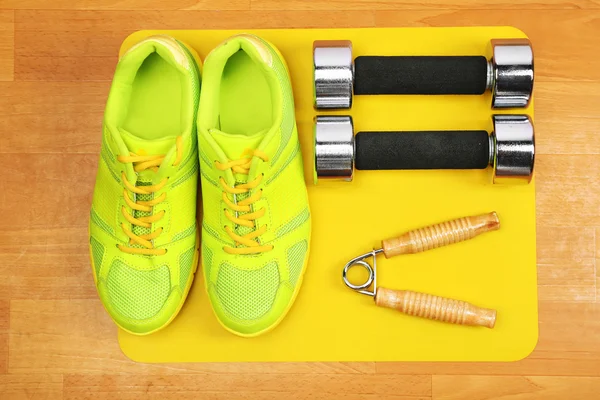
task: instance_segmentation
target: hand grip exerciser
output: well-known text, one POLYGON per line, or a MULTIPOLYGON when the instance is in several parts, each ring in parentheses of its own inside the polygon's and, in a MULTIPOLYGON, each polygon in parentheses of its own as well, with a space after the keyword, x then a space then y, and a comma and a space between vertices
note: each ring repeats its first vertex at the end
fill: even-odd
POLYGON ((523 108, 528 106, 533 89, 534 74, 532 46, 528 39, 492 39, 491 44, 493 57, 489 60, 480 55, 448 56, 359 56, 353 62, 352 43, 346 40, 338 41, 315 41, 313 45, 313 58, 314 106, 318 109, 346 109, 352 106, 353 94, 360 95, 446 95, 450 94, 463 95, 480 95, 489 89, 492 93, 492 108, 523 108))
POLYGON ((500 225, 496 212, 492 213, 461 218, 407 232, 398 237, 382 241, 382 248, 366 253, 351 260, 345 265, 342 275, 344 283, 350 288, 360 293, 374 297, 377 306, 394 309, 409 315, 455 324, 477 326, 494 327, 496 318, 496 310, 481 308, 466 302, 412 291, 387 289, 382 287, 377 287, 376 270, 376 258, 379 253, 383 253, 386 258, 404 254, 411 254, 425 251, 471 239, 483 233, 499 229, 500 225), (351 283, 347 276, 350 269, 355 266, 360 266, 367 270, 368 278, 364 283, 357 285, 351 283), (366 260, 372 257, 372 267, 366 260))
POLYGON ((317 178, 339 179, 349 181, 353 179, 354 168, 361 170, 411 170, 434 169, 483 169, 489 166, 493 167, 493 183, 501 183, 528 182, 532 179, 535 154, 535 140, 533 123, 527 115, 513 115, 503 114, 493 116, 493 131, 490 135, 485 131, 417 131, 359 132, 354 136, 353 122, 351 116, 317 116, 315 120, 314 135, 314 165, 317 178))

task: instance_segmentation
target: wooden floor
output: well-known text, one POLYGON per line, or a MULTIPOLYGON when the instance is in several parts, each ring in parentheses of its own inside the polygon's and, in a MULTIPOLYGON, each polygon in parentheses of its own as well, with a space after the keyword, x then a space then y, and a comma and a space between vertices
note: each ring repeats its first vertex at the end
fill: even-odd
POLYGON ((388 0, 170 0, 0 0, 0 399, 252 399, 471 399, 600 399, 600 283, 596 265, 600 255, 600 61, 598 42, 600 35, 600 0, 492 1, 485 7, 477 0, 392 1, 388 0), (537 198, 540 335, 538 347, 528 359, 512 364, 344 363, 140 365, 123 357, 116 340, 116 329, 98 301, 90 271, 87 244, 87 221, 100 142, 101 118, 120 42, 132 31, 147 28, 217 28, 451 26, 513 25, 527 32, 534 44, 536 60, 537 198))

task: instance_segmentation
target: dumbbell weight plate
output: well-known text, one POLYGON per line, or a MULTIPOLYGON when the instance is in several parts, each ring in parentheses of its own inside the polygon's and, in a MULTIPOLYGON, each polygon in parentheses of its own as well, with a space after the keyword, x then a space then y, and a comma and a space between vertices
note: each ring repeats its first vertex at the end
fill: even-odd
POLYGON ((352 45, 350 41, 315 41, 313 45, 314 63, 313 67, 314 75, 314 91, 315 107, 319 109, 351 108, 353 91, 354 71, 352 57, 352 45))
POLYGON ((351 181, 353 178, 355 153, 353 125, 351 116, 317 116, 314 125, 314 139, 315 159, 314 172, 315 170, 314 182, 316 185, 318 177, 326 177, 351 181))
POLYGON ((535 135, 533 123, 528 115, 493 115, 494 134, 493 149, 495 156, 493 160, 494 179, 494 183, 512 183, 520 181, 528 183, 532 180, 535 158, 535 135))

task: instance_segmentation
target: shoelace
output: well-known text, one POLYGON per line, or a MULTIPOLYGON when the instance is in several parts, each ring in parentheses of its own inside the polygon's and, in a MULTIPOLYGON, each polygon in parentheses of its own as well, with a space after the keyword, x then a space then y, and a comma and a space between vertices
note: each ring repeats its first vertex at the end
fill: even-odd
MULTIPOLYGON (((151 194, 158 191, 164 187, 169 179, 165 177, 159 184, 148 186, 135 186, 128 182, 124 172, 122 172, 121 178, 125 187, 123 193, 124 198, 126 203, 131 209, 146 212, 152 212, 154 206, 164 201, 166 197, 166 192, 154 199, 149 201, 131 200, 128 191, 140 195, 151 194)), ((166 253, 167 249, 155 249, 152 240, 159 236, 163 232, 163 227, 159 228, 148 234, 142 235, 137 235, 130 230, 126 223, 122 223, 121 227, 126 235, 130 238, 129 245, 137 244, 143 247, 132 247, 119 244, 117 246, 121 251, 131 254, 154 255, 162 255, 166 253)), ((157 172, 166 155, 140 155, 130 152, 130 156, 118 156, 117 159, 122 163, 133 163, 135 173, 150 169, 157 172)), ((140 217, 136 219, 131 213, 130 215, 124 205, 121 210, 122 214, 127 221, 134 225, 146 228, 151 228, 153 222, 159 221, 165 214, 164 210, 154 215, 140 217)), ((176 156, 172 166, 177 166, 181 161, 183 152, 182 141, 182 136, 176 137, 176 156)))
MULTIPOLYGON (((221 176, 220 183, 223 189, 222 198, 228 208, 236 212, 236 215, 231 214, 228 209, 225 209, 225 215, 232 223, 253 229, 250 233, 243 235, 239 235, 226 226, 225 231, 240 247, 225 246, 224 251, 230 254, 256 254, 271 250, 274 245, 261 245, 257 239, 261 235, 265 233, 268 225, 264 225, 257 229, 255 220, 263 216, 266 211, 264 208, 251 212, 253 203, 260 199, 262 195, 262 189, 256 192, 247 198, 236 203, 229 200, 228 194, 234 195, 247 193, 258 186, 262 180, 264 174, 260 174, 252 181, 237 185, 233 187, 229 186, 221 176), (240 212, 245 214, 237 216, 240 212)), ((240 159, 223 163, 215 161, 216 168, 223 171, 229 169, 234 173, 248 175, 253 157, 257 157, 261 159, 265 162, 269 160, 268 155, 259 150, 254 150, 246 149, 242 154, 240 159)))

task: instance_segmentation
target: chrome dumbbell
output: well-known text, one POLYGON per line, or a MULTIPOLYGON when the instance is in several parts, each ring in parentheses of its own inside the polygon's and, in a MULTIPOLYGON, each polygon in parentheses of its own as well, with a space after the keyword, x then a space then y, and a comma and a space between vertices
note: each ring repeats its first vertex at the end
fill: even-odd
POLYGON ((532 178, 535 154, 534 125, 527 115, 493 115, 493 131, 490 135, 485 131, 410 131, 360 132, 354 135, 353 122, 351 116, 316 116, 314 131, 314 166, 317 178, 352 180, 355 168, 359 170, 412 170, 435 169, 484 169, 490 166, 493 168, 493 183, 528 183, 532 178))
POLYGON ((491 43, 493 55, 489 61, 483 56, 360 56, 353 60, 351 41, 315 41, 313 46, 314 90, 314 106, 318 109, 346 109, 352 106, 353 95, 383 95, 387 94, 406 95, 418 94, 427 95, 480 95, 489 89, 492 93, 492 108, 523 108, 528 106, 532 95, 534 76, 533 53, 530 41, 526 39, 493 39, 491 43))

